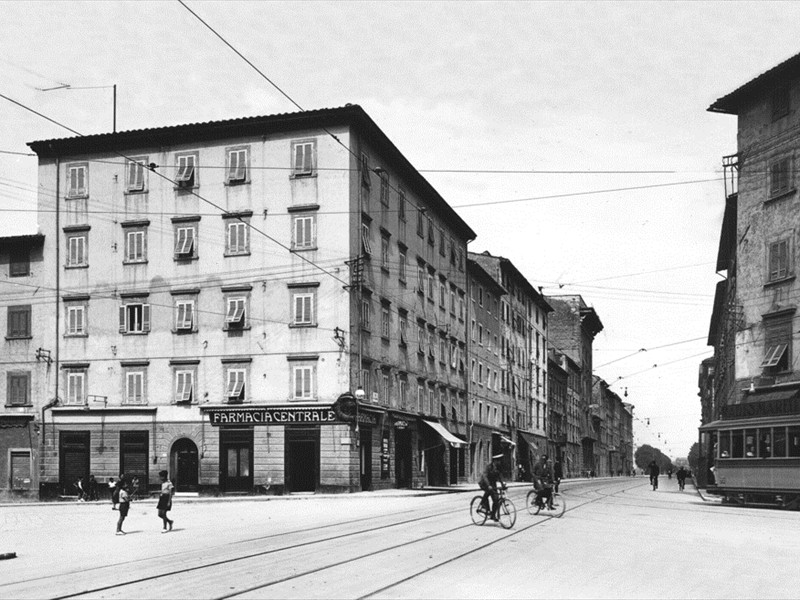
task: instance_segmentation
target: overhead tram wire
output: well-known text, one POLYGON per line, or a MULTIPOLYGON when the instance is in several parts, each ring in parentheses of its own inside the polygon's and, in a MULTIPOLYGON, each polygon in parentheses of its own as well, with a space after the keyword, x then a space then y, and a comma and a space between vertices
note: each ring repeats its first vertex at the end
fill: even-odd
MULTIPOLYGON (((271 241, 299 258, 303 261, 333 278, 346 286, 351 284, 321 267, 311 260, 298 253, 278 240, 270 236, 260 229, 242 219, 236 215, 231 215, 236 218, 247 227, 260 234, 271 241)), ((0 92, 0 97, 62 128, 67 130, 80 137, 87 137, 87 136, 9 97, 0 92)), ((187 191, 199 199, 220 211, 220 214, 230 215, 230 212, 199 194, 191 190, 187 191)), ((172 184, 177 185, 175 181, 155 170, 151 171, 157 176, 172 184)), ((137 162, 132 158, 115 150, 114 153, 123 158, 132 162, 137 162)))

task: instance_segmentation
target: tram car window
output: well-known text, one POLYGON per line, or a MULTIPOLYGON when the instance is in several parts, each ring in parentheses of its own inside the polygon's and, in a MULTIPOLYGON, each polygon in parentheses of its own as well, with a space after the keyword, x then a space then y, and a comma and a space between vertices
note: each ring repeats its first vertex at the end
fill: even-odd
POLYGON ((731 432, 731 439, 732 445, 731 458, 744 458, 744 447, 743 430, 735 430, 731 432))
POLYGON ((792 426, 788 428, 789 444, 789 457, 800 457, 800 426, 792 426))
POLYGON ((745 458, 754 458, 757 456, 756 443, 756 429, 749 429, 745 431, 745 458))
POLYGON ((787 453, 786 438, 786 428, 780 427, 773 430, 773 449, 775 457, 786 457, 787 453))

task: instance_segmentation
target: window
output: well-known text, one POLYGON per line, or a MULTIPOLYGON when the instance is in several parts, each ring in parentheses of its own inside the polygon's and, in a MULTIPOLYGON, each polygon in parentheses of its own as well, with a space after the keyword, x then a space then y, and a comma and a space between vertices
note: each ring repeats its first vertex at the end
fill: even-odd
POLYGON ((445 239, 446 241, 444 230, 440 228, 439 231, 439 253, 441 257, 446 257, 446 246, 445 239))
POLYGON ((439 284, 439 304, 441 309, 443 310, 446 308, 447 298, 447 285, 445 279, 440 279, 439 284))
POLYGON ((241 402, 245 400, 245 389, 246 369, 238 368, 227 368, 226 373, 226 389, 225 394, 230 403, 241 402))
POLYGON ((30 490, 32 486, 32 477, 31 452, 26 450, 21 451, 10 451, 10 484, 12 490, 30 490))
POLYGON ((146 172, 145 168, 147 164, 148 157, 138 157, 127 161, 126 166, 126 191, 130 193, 141 192, 145 191, 146 187, 145 178, 146 180, 146 172))
POLYGON ((405 250, 399 250, 399 263, 398 276, 400 281, 405 282, 406 280, 406 274, 407 256, 405 250))
POLYGON ((407 345, 408 337, 408 321, 406 313, 399 313, 399 341, 400 345, 405 346, 407 345))
POLYGON ((23 406, 31 404, 30 386, 31 380, 29 372, 16 372, 12 371, 7 373, 7 395, 6 404, 9 406, 23 406))
POLYGON ((179 188, 192 188, 198 186, 197 167, 197 153, 176 155, 177 165, 177 170, 175 180, 179 188))
POLYGON ((408 384, 407 380, 402 377, 406 377, 402 375, 399 381, 398 398, 398 402, 401 409, 406 409, 408 402, 408 384))
POLYGON ((194 225, 185 226, 177 227, 175 231, 175 259, 181 259, 196 257, 195 250, 196 230, 194 225))
POLYGON ((7 307, 7 338, 12 339, 27 338, 31 337, 31 305, 18 305, 7 307))
POLYGON ((292 249, 297 250, 304 250, 316 248, 316 215, 293 215, 292 220, 292 249))
POLYGON ((361 152, 361 158, 360 162, 361 180, 362 186, 369 188, 371 184, 369 162, 368 154, 361 152))
POLYGON ((381 333, 382 337, 388 340, 390 336, 390 328, 391 324, 390 315, 390 311, 389 306, 383 305, 381 311, 381 333))
POLYGON ((784 312, 784 313, 764 318, 763 322, 764 328, 765 350, 764 358, 760 367, 775 373, 787 371, 792 363, 791 350, 793 331, 792 325, 794 312, 784 312))
POLYGON ((125 404, 146 404, 145 389, 145 372, 142 370, 126 370, 125 375, 125 404))
POLYGON ((246 297, 242 296, 231 296, 226 299, 225 329, 242 329, 245 327, 246 319, 246 297))
POLYGON ((88 234, 85 233, 67 235, 67 246, 66 267, 82 267, 87 266, 88 262, 87 250, 88 234))
POLYGON ((140 334, 150 332, 150 305, 137 302, 131 302, 121 305, 119 311, 119 329, 120 333, 129 334, 140 334))
POLYGON ((67 198, 87 197, 88 193, 88 164, 74 164, 67 166, 67 198))
POLYGON ((10 249, 9 256, 9 276, 12 277, 28 276, 30 273, 30 249, 26 246, 15 246, 10 249))
POLYGON ((398 217, 401 222, 406 222, 406 206, 405 208, 406 201, 405 192, 403 188, 398 188, 398 217))
POLYGON ((244 183, 248 180, 249 153, 247 148, 233 148, 227 150, 227 180, 229 184, 244 183))
POLYGON ((371 303, 369 297, 363 297, 361 304, 361 328, 368 330, 370 329, 370 325, 371 303))
POLYGON ((127 229, 125 235, 125 246, 124 263, 138 263, 147 261, 147 246, 146 228, 138 228, 134 229, 127 229))
POLYGON ((425 409, 423 408, 424 400, 424 386, 418 383, 417 390, 417 411, 421 413, 425 409))
POLYGON ((65 372, 66 386, 65 384, 66 394, 66 403, 70 405, 86 405, 86 369, 67 369, 65 372))
POLYGON ((292 142, 292 175, 295 177, 306 177, 314 175, 316 171, 316 141, 302 141, 292 142))
POLYGON ((195 301, 190 299, 175 299, 175 330, 181 332, 189 332, 195 330, 195 301))
POLYGON ((426 209, 422 207, 417 207, 417 234, 420 238, 424 238, 424 228, 425 220, 424 213, 426 209))
POLYGON ((380 169, 375 169, 380 171, 381 188, 380 191, 380 200, 381 204, 385 207, 389 206, 390 189, 389 180, 389 175, 385 171, 380 169))
POLYGON ((435 281, 433 273, 429 272, 427 278, 427 297, 432 303, 434 299, 434 289, 435 281))
POLYGON ((86 306, 81 304, 66 305, 66 336, 82 336, 86 334, 86 306))
POLYGON ((381 268, 387 271, 389 270, 389 238, 385 236, 381 236, 381 268))
POLYGON ((428 242, 432 247, 435 243, 435 232, 434 223, 432 218, 428 217, 427 221, 428 223, 428 242))
POLYGON ((790 91, 788 86, 785 86, 778 89, 773 93, 772 100, 772 120, 774 121, 788 114, 790 110, 790 91))
POLYGON ((417 274, 417 291, 424 295, 425 287, 425 282, 426 276, 424 267, 422 265, 418 265, 417 274))
POLYGON ((310 365, 297 365, 293 367, 293 378, 294 382, 292 399, 296 400, 309 400, 314 398, 314 367, 310 365))
POLYGON ((362 223, 362 249, 363 253, 367 255, 371 255, 370 236, 370 227, 368 223, 362 223))
POLYGON ((293 292, 293 325, 314 325, 314 306, 315 294, 312 292, 293 292))
POLYGON ((225 255, 241 255, 249 253, 249 234, 248 222, 237 219, 235 220, 229 220, 226 225, 226 244, 225 255))
POLYGON ((177 369, 175 372, 175 380, 176 384, 175 391, 175 403, 192 403, 194 396, 194 387, 195 373, 193 370, 177 369))
POLYGON ((791 168, 790 159, 786 157, 771 163, 770 166, 770 196, 776 196, 788 192, 792 186, 791 183, 791 168))
POLYGON ((419 323, 417 332, 418 350, 419 354, 424 354, 425 350, 426 339, 425 328, 423 324, 419 323))
POLYGON ((789 240, 786 239, 770 243, 769 248, 769 282, 776 281, 786 278, 789 274, 789 240))

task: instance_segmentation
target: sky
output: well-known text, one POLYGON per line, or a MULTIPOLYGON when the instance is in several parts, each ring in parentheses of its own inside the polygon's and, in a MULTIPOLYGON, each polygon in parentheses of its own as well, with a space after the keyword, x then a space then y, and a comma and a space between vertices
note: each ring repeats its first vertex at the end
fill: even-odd
MULTIPOLYGON (((724 205, 721 158, 736 152, 736 117, 706 112, 712 102, 799 51, 795 27, 800 20, 800 2, 247 2, 184 2, 264 74, 260 75, 178 2, 0 2, 0 93, 82 134, 110 133, 113 122, 113 85, 117 86, 117 131, 359 104, 478 235, 469 250, 505 256, 545 295, 580 294, 605 324, 594 343, 594 371, 634 407, 635 443, 654 445, 673 458, 686 456, 697 435, 700 411, 697 383, 699 362, 712 353, 706 342, 717 275, 714 268, 724 205)), ((25 142, 74 134, 4 98, 0 100, 0 236, 35 232, 36 161, 25 142)))

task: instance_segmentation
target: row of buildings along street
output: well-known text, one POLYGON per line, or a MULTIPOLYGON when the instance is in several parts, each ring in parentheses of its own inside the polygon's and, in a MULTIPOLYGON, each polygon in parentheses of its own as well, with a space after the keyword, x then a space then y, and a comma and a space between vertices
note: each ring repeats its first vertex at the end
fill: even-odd
POLYGON ((592 342, 604 326, 595 310, 580 296, 545 296, 509 258, 472 250, 476 234, 402 154, 359 105, 339 108, 31 142, 39 161, 38 233, 0 237, 0 327, 5 333, 0 372, 0 446, 3 495, 47 498, 75 494, 76 479, 93 474, 99 482, 123 473, 156 488, 159 469, 169 470, 179 492, 228 493, 350 491, 449 485, 475 481, 492 455, 503 452, 506 477, 526 478, 535 456, 545 453, 561 461, 565 476, 626 474, 633 468, 632 407, 592 372, 592 342))
POLYGON ((737 503, 777 505, 798 508, 800 504, 800 354, 796 349, 800 341, 797 308, 800 285, 796 279, 800 229, 800 202, 797 191, 800 110, 800 55, 796 55, 714 102, 708 110, 738 116, 738 152, 722 159, 726 174, 725 209, 715 270, 724 277, 717 285, 707 344, 714 347, 714 356, 701 362, 699 382, 702 411, 699 445, 699 483, 737 503))

